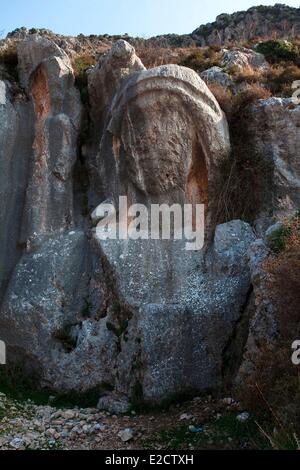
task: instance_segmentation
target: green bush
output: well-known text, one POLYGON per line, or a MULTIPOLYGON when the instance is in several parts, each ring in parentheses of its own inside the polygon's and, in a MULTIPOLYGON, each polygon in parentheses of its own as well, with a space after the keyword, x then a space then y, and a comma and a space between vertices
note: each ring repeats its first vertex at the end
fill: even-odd
POLYGON ((268 61, 272 63, 276 62, 285 61, 290 61, 295 62, 299 55, 299 50, 297 46, 285 40, 267 40, 269 41, 262 42, 258 44, 256 50, 264 55, 268 61))
POLYGON ((255 141, 253 131, 250 125, 252 117, 251 108, 252 103, 267 96, 267 91, 263 88, 256 85, 252 85, 232 98, 231 111, 227 114, 231 140, 231 153, 229 157, 222 162, 219 168, 219 175, 220 179, 215 184, 215 197, 217 197, 215 213, 216 220, 216 224, 225 222, 235 219, 241 219, 252 224, 260 210, 267 206, 269 198, 272 194, 272 190, 273 164, 261 152, 254 143, 255 141))
POLYGON ((94 56, 86 54, 74 58, 76 59, 73 62, 73 66, 75 77, 75 84, 80 91, 82 101, 85 105, 88 101, 87 82, 87 76, 86 72, 88 68, 96 64, 96 60, 94 56))
POLYGON ((290 235, 290 230, 283 226, 272 232, 272 233, 268 239, 269 245, 273 252, 278 254, 282 252, 285 248, 285 242, 286 238, 290 235))

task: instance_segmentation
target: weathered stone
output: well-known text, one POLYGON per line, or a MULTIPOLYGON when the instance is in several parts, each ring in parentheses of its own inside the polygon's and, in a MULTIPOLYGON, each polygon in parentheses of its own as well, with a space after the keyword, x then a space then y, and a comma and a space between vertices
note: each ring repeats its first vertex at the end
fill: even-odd
POLYGON ((102 187, 97 176, 97 165, 96 158, 105 125, 106 117, 114 97, 123 81, 134 72, 146 69, 135 53, 135 49, 124 40, 118 40, 104 57, 97 66, 88 71, 88 88, 90 107, 90 116, 92 121, 91 138, 89 144, 83 148, 85 154, 87 159, 91 185, 90 194, 91 203, 96 205, 102 195, 101 190, 102 187))
POLYGON ((244 412, 236 416, 236 420, 241 423, 244 423, 248 421, 250 417, 250 414, 248 412, 244 412))
POLYGON ((249 265, 251 272, 251 281, 253 288, 253 304, 250 321, 248 338, 245 347, 245 351, 243 359, 237 378, 237 382, 243 381, 245 376, 249 375, 255 367, 255 363, 260 353, 260 349, 268 344, 274 344, 278 336, 278 327, 275 306, 270 297, 268 285, 270 276, 264 267, 264 263, 270 253, 270 251, 262 240, 257 240, 249 246, 249 265))
POLYGON ((68 56, 52 41, 44 37, 37 35, 31 35, 24 38, 24 40, 19 42, 17 46, 18 50, 18 64, 19 76, 21 84, 25 89, 29 90, 30 86, 30 82, 33 74, 37 68, 43 61, 53 57, 61 58, 64 61, 69 62, 68 56))
POLYGON ((113 46, 96 67, 92 68, 88 73, 88 80, 89 94, 91 106, 91 116, 97 127, 98 132, 101 137, 104 124, 104 120, 112 100, 123 80, 136 71, 145 70, 145 68, 140 60, 135 53, 135 49, 124 40, 118 40, 113 46))
MULTIPOLYGON (((217 230, 214 247, 206 251, 186 251, 184 240, 98 240, 101 254, 105 266, 110 269, 121 311, 108 317, 121 339, 121 350, 117 357, 118 378, 115 386, 118 392, 132 397, 140 393, 145 401, 157 401, 173 394, 213 387, 221 383, 222 351, 230 338, 241 311, 250 283, 246 252, 254 237, 249 225, 235 221, 217 230), (226 235, 223 241, 222 229, 226 235)), ((150 208, 151 203, 204 203, 207 209, 208 231, 212 197, 211 190, 218 173, 218 166, 228 154, 229 146, 227 123, 215 99, 195 72, 186 68, 170 65, 135 73, 122 83, 113 99, 106 118, 106 125, 97 158, 98 178, 105 199, 112 200, 117 205, 119 196, 126 195, 131 204, 141 202, 150 208), (161 105, 167 97, 168 109, 161 105)))
POLYGON ((11 351, 10 357, 23 362, 26 370, 34 370, 44 385, 57 390, 67 390, 75 388, 79 391, 84 391, 103 382, 111 381, 111 369, 116 343, 113 334, 105 327, 105 320, 97 322, 84 318, 83 311, 85 306, 84 299, 88 294, 88 276, 89 268, 88 247, 83 232, 77 230, 66 234, 59 234, 45 240, 39 249, 24 255, 16 268, 9 284, 3 304, 0 319, 1 338, 5 341, 11 351), (107 362, 105 367, 105 357, 107 362))
POLYGON ((268 198, 268 206, 269 210, 279 213, 285 213, 292 212, 298 209, 300 205, 300 164, 297 152, 294 150, 300 147, 300 134, 299 130, 300 122, 300 106, 296 104, 292 98, 270 98, 265 100, 260 100, 257 104, 252 107, 252 114, 250 126, 250 130, 253 134, 255 139, 254 143, 268 162, 273 166, 273 192, 268 198))
POLYGON ((229 71, 232 69, 241 70, 247 67, 262 69, 263 69, 269 66, 263 55, 250 49, 246 48, 233 48, 228 50, 226 49, 223 50, 223 56, 221 61, 221 65, 225 71, 229 71))
POLYGON ((220 67, 215 66, 203 71, 200 75, 200 76, 205 82, 209 84, 209 83, 218 84, 226 88, 231 88, 235 85, 234 84, 230 77, 228 73, 227 73, 220 67))
MULTIPOLYGON (((188 68, 171 65, 146 70, 130 45, 124 41, 117 42, 112 49, 88 75, 91 125, 89 131, 89 143, 78 149, 82 109, 69 58, 58 46, 47 39, 25 34, 26 38, 18 47, 20 77, 28 98, 14 97, 7 82, 0 82, 0 138, 1 190, 0 219, 5 229, 1 234, 0 261, 5 267, 0 325, 1 337, 7 344, 10 361, 22 361, 25 372, 35 373, 40 384, 56 391, 104 389, 112 391, 99 399, 98 407, 114 413, 128 412, 130 402, 158 402, 176 394, 196 393, 222 385, 229 352, 249 307, 249 296, 256 303, 246 347, 249 352, 254 342, 266 333, 275 334, 276 326, 264 293, 265 285, 261 265, 267 247, 255 245, 255 236, 250 226, 239 219, 214 227, 212 223, 219 169, 228 156, 230 148, 227 121, 214 97, 199 76, 188 68), (186 239, 173 239, 174 229, 170 234, 170 239, 102 240, 97 230, 89 231, 101 218, 95 208, 102 202, 113 203, 118 214, 119 196, 127 196, 127 206, 142 203, 149 210, 153 203, 170 205, 204 204, 206 213, 204 246, 197 250, 187 250, 186 239), (79 217, 74 216, 74 192, 85 185, 86 200, 79 217), (75 187, 74 165, 79 155, 81 170, 86 163, 88 176, 83 184, 78 173, 75 187)), ((274 118, 267 113, 265 126, 260 125, 265 106, 261 101, 254 110, 256 134, 267 157, 274 162, 278 195, 287 195, 295 206, 298 200, 298 167, 292 147, 297 144, 298 111, 284 100, 268 102, 268 107, 288 122, 289 136, 280 137, 274 118)), ((69 414, 70 425, 66 431, 78 436, 94 432, 92 422, 81 412, 76 423, 69 414)), ((263 66, 261 59, 251 51, 239 50, 251 66, 263 66)), ((62 425, 57 415, 51 425, 51 441, 59 438, 56 427, 62 425)), ((228 85, 226 73, 215 69, 211 75, 221 74, 228 85)), ((243 59, 232 55, 241 67, 243 59)), ((229 58, 224 67, 231 67, 229 58)))
POLYGON ((224 270, 229 273, 233 273, 235 269, 242 270, 248 265, 248 258, 243 256, 245 252, 247 252, 248 248, 255 239, 254 233, 253 232, 248 224, 239 220, 234 220, 216 227, 214 239, 214 255, 216 263, 220 272, 224 270), (237 267, 236 260, 238 256, 243 263, 244 261, 244 266, 238 265, 237 267))
POLYGON ((98 409, 107 411, 113 414, 127 413, 130 409, 130 403, 128 399, 128 397, 120 395, 114 394, 109 394, 107 395, 101 396, 98 402, 97 407, 98 409))
POLYGON ((118 434, 118 435, 123 442, 127 442, 131 440, 133 437, 133 433, 132 429, 128 428, 127 428, 123 430, 121 430, 118 434))
POLYGON ((229 139, 227 122, 217 102, 205 84, 193 70, 173 65, 159 67, 146 71, 137 72, 126 81, 115 96, 107 117, 107 122, 97 159, 97 165, 104 194, 117 202, 119 195, 130 195, 131 203, 138 202, 138 193, 144 194, 148 203, 161 200, 166 203, 182 203, 183 200, 209 204, 208 188, 216 175, 218 165, 226 157, 229 150, 229 139), (161 106, 164 101, 168 100, 168 107, 161 106))
POLYGON ((29 247, 33 239, 43 234, 60 229, 70 229, 73 224, 73 208, 72 173, 77 154, 77 140, 79 132, 81 117, 81 106, 79 93, 74 86, 74 77, 69 59, 57 46, 46 39, 35 36, 19 44, 18 53, 22 70, 28 71, 22 61, 34 65, 27 83, 28 91, 32 99, 35 113, 33 152, 29 168, 30 175, 27 189, 22 240, 29 247))
POLYGON ((24 100, 14 101, 10 90, 10 86, 8 82, 0 81, 0 197, 0 222, 1 226, 0 235, 0 301, 12 270, 21 254, 21 247, 19 243, 20 228, 22 219, 27 182, 28 170, 32 144, 33 132, 32 124, 33 120, 33 110, 31 104, 24 100))

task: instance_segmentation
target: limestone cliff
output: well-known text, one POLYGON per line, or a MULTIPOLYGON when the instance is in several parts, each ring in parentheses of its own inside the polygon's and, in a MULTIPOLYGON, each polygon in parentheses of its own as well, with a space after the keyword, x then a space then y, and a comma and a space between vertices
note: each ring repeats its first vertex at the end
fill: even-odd
MULTIPOLYGON (((0 132, 1 200, 0 205, 1 239, 0 254, 1 282, 0 337, 7 343, 9 363, 20 362, 25 374, 35 374, 39 385, 58 391, 110 390, 115 399, 157 402, 176 394, 193 393, 222 385, 228 356, 241 321, 250 309, 253 287, 248 251, 255 241, 254 229, 245 221, 234 220, 215 226, 214 217, 219 195, 220 168, 230 159, 230 139, 227 120, 217 101, 203 80, 191 69, 172 64, 147 70, 131 45, 120 39, 87 75, 88 100, 83 103, 76 85, 70 59, 64 50, 48 38, 33 33, 19 41, 17 50, 19 82, 17 94, 11 80, 0 81, 0 132), (206 234, 204 247, 197 251, 186 251, 183 240, 103 240, 94 229, 99 204, 110 202, 117 209, 119 196, 127 196, 128 205, 175 204, 182 208, 186 203, 204 204, 206 217, 206 234)), ((299 167, 293 149, 299 139, 299 107, 286 101, 263 101, 253 111, 253 120, 259 145, 266 158, 273 160, 275 180, 272 195, 279 200, 289 198, 289 210, 294 210, 299 202, 299 167), (288 119, 289 139, 276 134, 276 119, 288 119)), ((236 366, 240 365, 248 334, 246 326, 236 366)), ((278 208, 272 196, 267 202, 268 214, 275 214, 278 208)), ((257 219, 263 215, 258 206, 257 219)), ((268 66, 260 57, 259 65, 268 66)))

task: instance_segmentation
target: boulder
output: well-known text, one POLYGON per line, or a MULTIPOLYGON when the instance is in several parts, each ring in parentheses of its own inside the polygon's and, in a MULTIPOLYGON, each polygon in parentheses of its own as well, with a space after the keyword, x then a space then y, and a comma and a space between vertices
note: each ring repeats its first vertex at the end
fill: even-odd
POLYGON ((203 71, 200 75, 200 77, 207 83, 217 84, 220 85, 225 88, 231 88, 234 86, 234 82, 231 79, 228 73, 224 72, 224 70, 220 67, 215 66, 203 71))
POLYGON ((247 67, 258 69, 263 69, 269 66, 263 55, 259 53, 247 48, 233 48, 228 50, 223 48, 223 55, 221 61, 221 65, 225 71, 229 71, 233 68, 237 70, 241 70, 247 67))
POLYGON ((112 393, 110 394, 106 394, 101 397, 100 398, 98 402, 97 407, 98 409, 107 411, 112 414, 116 414, 127 413, 130 409, 131 406, 128 397, 112 393))

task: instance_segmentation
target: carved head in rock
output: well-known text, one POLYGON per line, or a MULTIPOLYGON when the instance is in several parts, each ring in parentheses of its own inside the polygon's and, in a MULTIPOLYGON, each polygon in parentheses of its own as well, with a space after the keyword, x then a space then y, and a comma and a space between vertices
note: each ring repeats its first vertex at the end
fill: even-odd
POLYGON ((149 203, 159 201, 167 203, 209 203, 209 189, 213 183, 220 161, 228 155, 229 147, 228 123, 217 102, 205 84, 193 70, 175 65, 169 65, 135 73, 130 76, 115 95, 108 115, 98 157, 98 167, 101 174, 105 196, 117 199, 119 195, 127 195, 132 202, 149 203))

